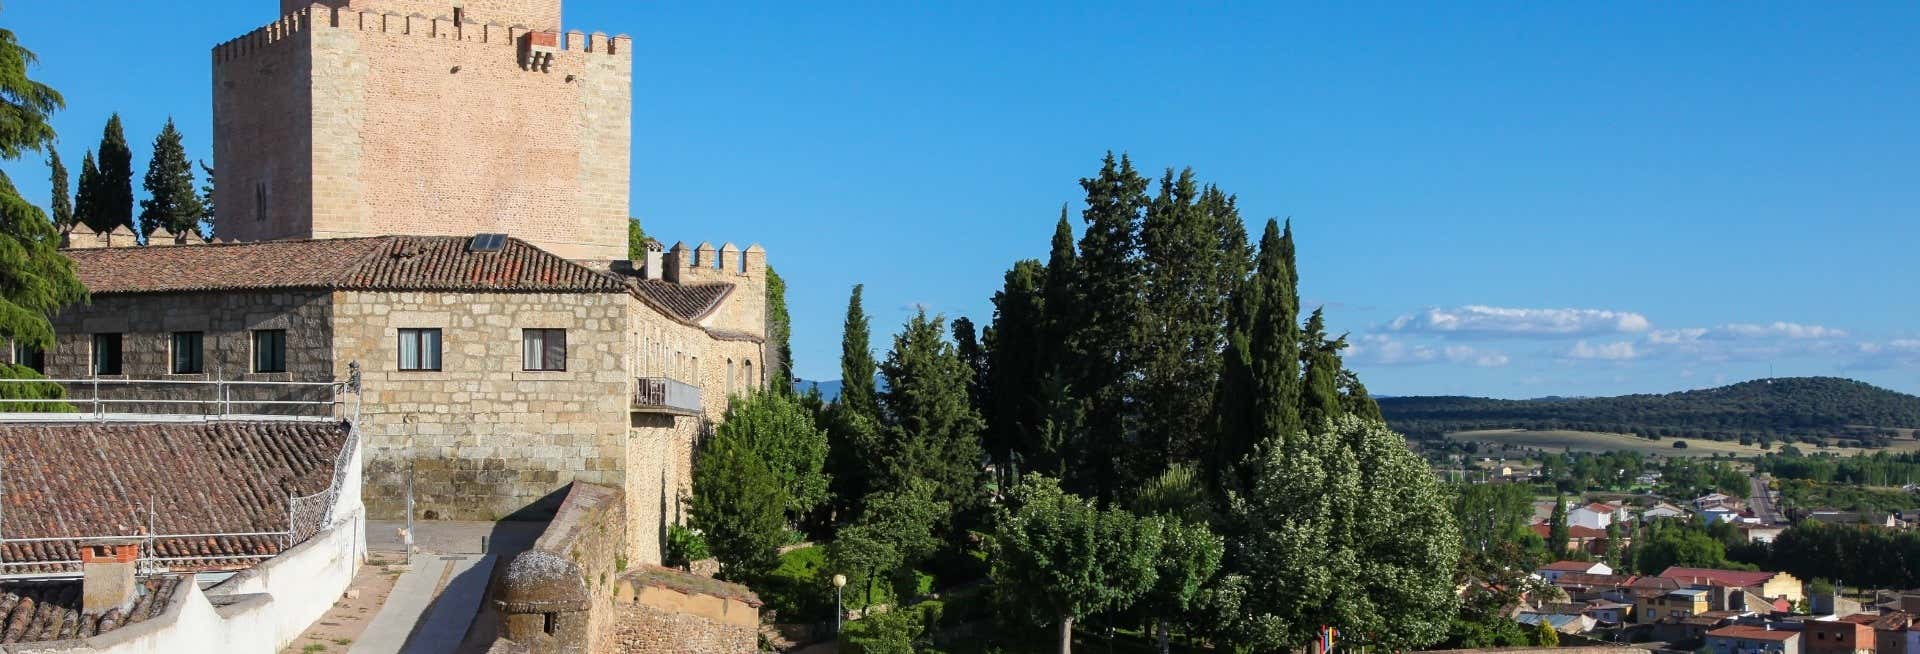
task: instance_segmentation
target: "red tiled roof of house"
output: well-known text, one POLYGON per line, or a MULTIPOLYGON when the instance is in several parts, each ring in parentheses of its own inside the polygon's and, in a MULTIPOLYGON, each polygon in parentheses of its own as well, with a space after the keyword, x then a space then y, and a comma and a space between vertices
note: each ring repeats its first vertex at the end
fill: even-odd
POLYGON ((1598 513, 1611 513, 1617 510, 1618 507, 1603 503, 1590 503, 1584 507, 1591 511, 1598 513))
POLYGON ((76 274, 92 294, 189 292, 223 290, 306 289, 533 292, 619 292, 626 289, 618 280, 510 237, 498 252, 469 252, 469 236, 380 236, 357 238, 269 241, 246 243, 74 249, 62 251, 75 262, 76 274))
POLYGON ((1565 561, 1556 561, 1546 565, 1541 569, 1546 570, 1572 572, 1584 572, 1594 567, 1598 563, 1590 561, 1575 561, 1567 560, 1565 561))
POLYGON ((1743 571, 1681 567, 1675 566, 1666 569, 1658 576, 1695 585, 1717 585, 1733 587, 1752 587, 1762 585, 1774 577, 1776 573, 1763 571, 1743 571))
POLYGON ((722 282, 683 285, 662 280, 630 279, 628 285, 637 297, 663 312, 689 322, 697 322, 713 312, 734 290, 734 285, 722 282))
POLYGON ((1637 577, 1629 575, 1604 575, 1579 572, 1574 572, 1559 575, 1554 585, 1561 586, 1581 586, 1590 588, 1603 587, 1627 587, 1633 584, 1637 577))
POLYGON ((32 643, 87 638, 111 631, 121 626, 143 622, 164 612, 180 587, 181 577, 174 575, 157 575, 140 580, 133 603, 124 609, 118 607, 99 615, 82 615, 82 582, 78 579, 0 582, 0 644, 32 643), (6 628, 18 624, 18 629, 6 628))
POLYGON ((1876 614, 1855 613, 1844 617, 1837 618, 1837 621, 1862 625, 1871 625, 1882 618, 1876 614))
POLYGON ((1707 636, 1714 637, 1785 642, 1798 636, 1800 632, 1790 631, 1770 630, 1763 627, 1735 625, 1720 628, 1707 632, 1707 636))
MULTIPOLYGON (((4 464, 1 535, 7 538, 95 538, 141 535, 247 534, 289 532, 288 498, 316 494, 330 487, 349 432, 344 422, 78 423, 0 424, 0 459, 4 464)), ((275 535, 160 538, 152 543, 154 557, 201 557, 171 565, 175 570, 247 568, 258 560, 231 557, 278 554, 288 539, 275 535)), ((5 562, 45 562, 30 571, 11 566, 7 572, 55 572, 77 568, 78 554, 75 541, 6 542, 3 553, 5 562)))

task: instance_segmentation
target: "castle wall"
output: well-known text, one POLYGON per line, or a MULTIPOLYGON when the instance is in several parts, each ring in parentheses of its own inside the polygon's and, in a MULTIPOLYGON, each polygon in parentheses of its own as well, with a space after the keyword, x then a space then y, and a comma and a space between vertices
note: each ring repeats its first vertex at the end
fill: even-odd
POLYGON ((541 31, 558 31, 561 23, 561 0, 318 0, 280 0, 281 15, 289 14, 317 3, 337 9, 406 15, 418 14, 430 17, 451 17, 455 6, 462 7, 464 22, 518 25, 541 31))
MULTIPOLYGON (((388 234, 463 235, 486 232, 508 233, 571 260, 625 259, 631 120, 631 39, 594 34, 531 35, 556 41, 551 47, 531 48, 528 28, 445 17, 452 7, 425 15, 386 14, 317 6, 215 50, 216 101, 226 107, 216 119, 217 187, 224 210, 243 217, 264 214, 264 220, 222 221, 222 236, 244 240, 298 236, 325 238, 388 234), (262 210, 247 171, 274 170, 273 188, 262 210), (254 105, 246 100, 257 95, 284 99, 254 105), (305 192, 282 174, 308 180, 305 192), (299 111, 279 106, 305 102, 299 111)), ((477 15, 513 4, 541 14, 545 3, 469 2, 477 15)), ((348 5, 404 8, 425 2, 389 0, 348 5)), ((550 8, 557 24, 558 2, 550 8)))
POLYGON ((632 382, 626 367, 626 296, 617 294, 342 292, 335 294, 337 375, 344 377, 348 360, 359 360, 363 366, 364 402, 361 428, 367 437, 366 501, 371 517, 390 518, 403 515, 407 468, 412 465, 417 516, 428 519, 499 519, 511 516, 544 517, 557 507, 560 491, 572 480, 614 485, 623 484, 632 382), (521 349, 523 328, 566 328, 568 370, 555 372, 522 371, 521 349), (399 371, 397 336, 400 328, 441 328, 443 361, 441 371, 399 371))

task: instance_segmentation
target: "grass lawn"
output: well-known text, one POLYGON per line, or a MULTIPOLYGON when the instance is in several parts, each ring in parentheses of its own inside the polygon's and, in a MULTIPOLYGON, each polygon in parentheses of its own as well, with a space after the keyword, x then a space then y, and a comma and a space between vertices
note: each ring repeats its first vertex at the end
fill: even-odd
MULTIPOLYGON (((1448 433, 1447 438, 1454 441, 1474 441, 1490 444, 1502 444, 1559 452, 1567 449, 1584 452, 1635 451, 1650 455, 1704 457, 1715 455, 1755 456, 1766 452, 1757 447, 1742 445, 1736 441, 1716 441, 1699 439, 1667 438, 1652 440, 1624 434, 1560 430, 1530 430, 1506 429, 1448 433), (1688 448, 1673 448, 1673 442, 1685 439, 1688 448)), ((1889 452, 1920 451, 1920 441, 1898 440, 1884 450, 1872 450, 1849 447, 1818 448, 1802 443, 1794 445, 1805 453, 1834 453, 1845 457, 1864 452, 1885 451, 1889 452)))

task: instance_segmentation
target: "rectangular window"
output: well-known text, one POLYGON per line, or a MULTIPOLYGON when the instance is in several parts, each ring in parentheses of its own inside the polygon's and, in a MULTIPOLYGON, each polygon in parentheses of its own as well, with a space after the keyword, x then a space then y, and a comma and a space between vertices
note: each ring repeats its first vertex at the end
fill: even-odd
POLYGON ((404 328, 399 330, 399 369, 405 371, 440 371, 442 362, 441 351, 442 334, 439 328, 404 328))
POLYGON ((253 365, 255 373, 271 373, 286 372, 286 330, 254 330, 253 335, 253 365))
POLYGON ((16 343, 13 350, 15 364, 32 370, 40 374, 45 374, 45 352, 35 347, 20 343, 16 343))
POLYGON ((203 372, 203 332, 176 332, 172 334, 171 370, 173 374, 197 374, 203 372))
POLYGON ((92 373, 97 376, 122 374, 122 333, 102 333, 93 335, 92 350, 92 373))
POLYGON ((523 329, 523 369, 529 371, 566 371, 566 331, 562 329, 523 329))

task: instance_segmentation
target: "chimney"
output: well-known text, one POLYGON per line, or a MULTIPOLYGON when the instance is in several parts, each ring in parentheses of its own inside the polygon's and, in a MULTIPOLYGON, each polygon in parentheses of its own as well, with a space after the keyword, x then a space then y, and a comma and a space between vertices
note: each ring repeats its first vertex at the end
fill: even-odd
POLYGON ((648 239, 645 243, 644 278, 651 280, 663 280, 665 277, 663 269, 664 261, 663 245, 658 240, 648 239))
POLYGON ((128 605, 134 597, 137 586, 135 573, 140 540, 135 538, 87 540, 79 544, 83 580, 82 595, 83 614, 98 615, 128 605))

